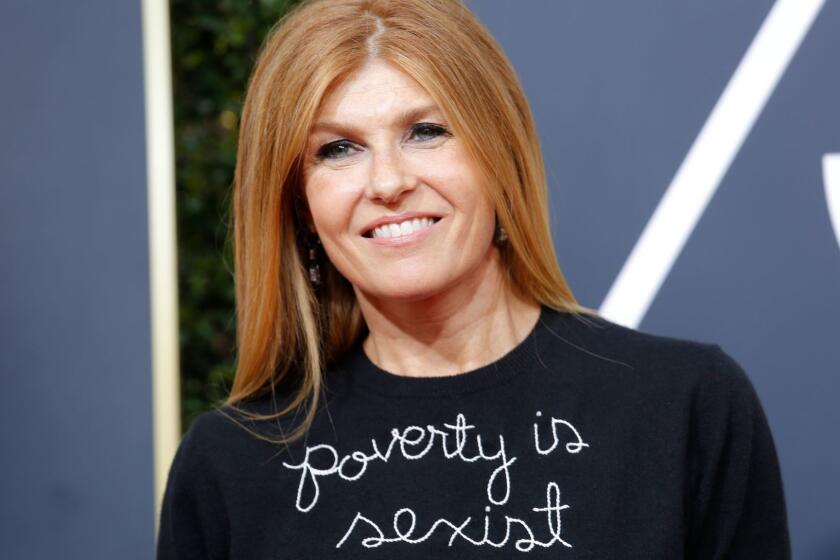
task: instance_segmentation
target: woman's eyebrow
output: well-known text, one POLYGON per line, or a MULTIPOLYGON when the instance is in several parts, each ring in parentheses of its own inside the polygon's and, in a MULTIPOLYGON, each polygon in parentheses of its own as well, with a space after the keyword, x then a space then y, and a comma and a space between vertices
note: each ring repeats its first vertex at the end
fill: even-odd
MULTIPOLYGON (((408 124, 434 113, 439 112, 437 105, 430 104, 401 111, 395 118, 391 125, 397 128, 401 128, 408 124)), ((311 126, 311 132, 328 131, 338 133, 342 133, 361 134, 360 130, 350 124, 346 124, 330 121, 319 121, 311 126)))

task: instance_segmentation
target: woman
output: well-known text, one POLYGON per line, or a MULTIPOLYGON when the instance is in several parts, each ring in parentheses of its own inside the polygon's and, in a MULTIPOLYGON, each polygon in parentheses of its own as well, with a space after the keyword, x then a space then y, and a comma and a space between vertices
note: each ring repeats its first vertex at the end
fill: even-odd
POLYGON ((183 439, 171 469, 161 516, 158 558, 509 558, 525 553, 538 558, 788 558, 790 554, 782 484, 775 449, 761 405, 745 372, 718 345, 646 334, 611 323, 576 302, 557 265, 548 229, 546 181, 534 123, 513 70, 494 40, 458 0, 333 0, 305 2, 280 22, 263 47, 249 83, 241 124, 234 202, 239 355, 235 382, 225 406, 197 418, 183 439))

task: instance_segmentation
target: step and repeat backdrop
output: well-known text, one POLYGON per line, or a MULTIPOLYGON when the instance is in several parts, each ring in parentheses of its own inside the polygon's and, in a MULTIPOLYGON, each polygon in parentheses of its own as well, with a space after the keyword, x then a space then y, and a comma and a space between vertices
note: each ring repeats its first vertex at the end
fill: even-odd
MULTIPOLYGON (((657 2, 653 1, 467 0, 510 56, 531 102, 543 146, 551 191, 553 236, 559 261, 578 299, 617 322, 649 332, 718 343, 744 366, 764 404, 782 465, 795 558, 821 560, 840 559, 840 406, 840 65, 840 0, 657 2)), ((153 558, 157 510, 168 463, 179 438, 172 212, 171 100, 166 2, 47 1, 0 6, 0 105, 4 110, 0 148, 0 255, 0 371, 3 380, 0 536, 4 558, 153 558)))

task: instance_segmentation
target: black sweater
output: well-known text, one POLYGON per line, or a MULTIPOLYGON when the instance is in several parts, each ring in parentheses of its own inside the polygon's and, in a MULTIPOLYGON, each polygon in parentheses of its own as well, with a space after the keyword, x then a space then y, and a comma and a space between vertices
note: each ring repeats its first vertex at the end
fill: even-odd
MULTIPOLYGON (((358 347, 326 373, 326 394, 310 433, 287 449, 256 438, 216 410, 199 415, 184 436, 170 470, 159 527, 158 559, 414 559, 471 558, 664 559, 781 559, 791 557, 785 503, 776 449, 760 402, 746 372, 717 345, 644 333, 607 321, 544 309, 534 330, 513 351, 487 366, 454 376, 413 378, 382 371, 358 347)), ((248 425, 269 436, 296 425, 287 420, 248 425)), ((248 410, 268 413, 280 404, 267 396, 247 403, 248 410)))

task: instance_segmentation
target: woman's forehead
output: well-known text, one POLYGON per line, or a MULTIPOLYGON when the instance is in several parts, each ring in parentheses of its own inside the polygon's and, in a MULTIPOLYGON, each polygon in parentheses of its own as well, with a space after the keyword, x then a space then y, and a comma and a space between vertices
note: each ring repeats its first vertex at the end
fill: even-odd
POLYGON ((350 74, 331 88, 325 96, 316 114, 316 125, 326 122, 379 122, 385 119, 391 121, 399 118, 410 112, 418 112, 432 113, 439 110, 429 93, 415 80, 391 64, 375 61, 350 74))
POLYGON ((441 112, 436 105, 432 104, 419 104, 415 106, 409 106, 389 114, 384 112, 374 119, 355 118, 343 118, 329 119, 321 116, 311 127, 311 133, 330 132, 341 134, 349 132, 358 134, 366 126, 377 126, 382 125, 400 130, 417 121, 430 118, 441 121, 441 112))

